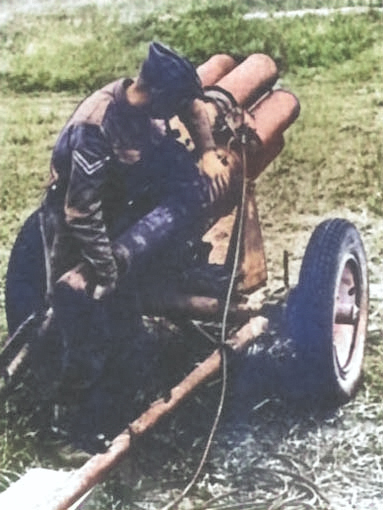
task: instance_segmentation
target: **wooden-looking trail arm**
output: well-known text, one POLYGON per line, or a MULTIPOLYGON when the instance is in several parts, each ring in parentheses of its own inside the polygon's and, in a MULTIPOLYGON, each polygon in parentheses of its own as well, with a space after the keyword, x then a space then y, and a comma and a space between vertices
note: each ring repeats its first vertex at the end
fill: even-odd
MULTIPOLYGON (((221 354, 218 348, 204 361, 195 368, 190 374, 171 390, 170 399, 166 401, 162 399, 155 402, 138 418, 130 424, 128 428, 116 437, 106 452, 95 455, 81 467, 72 474, 64 487, 52 494, 38 505, 28 510, 67 510, 97 484, 103 481, 111 469, 117 465, 126 455, 129 450, 133 439, 141 436, 156 425, 160 419, 170 413, 198 387, 219 371, 221 364, 221 354)), ((259 316, 252 319, 246 324, 228 341, 233 350, 240 352, 248 346, 260 335, 266 331, 268 322, 266 318, 259 316)))

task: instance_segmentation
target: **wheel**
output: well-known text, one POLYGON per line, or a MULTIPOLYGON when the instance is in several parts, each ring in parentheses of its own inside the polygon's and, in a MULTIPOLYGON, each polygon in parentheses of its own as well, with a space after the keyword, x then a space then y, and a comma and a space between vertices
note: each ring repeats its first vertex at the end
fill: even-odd
POLYGON ((297 360, 304 378, 299 384, 312 394, 341 402, 349 400, 355 394, 361 377, 368 316, 368 282, 366 257, 362 241, 356 227, 346 220, 335 218, 323 222, 316 228, 311 237, 302 262, 298 285, 292 292, 287 303, 287 318, 291 336, 295 343, 297 360))
POLYGON ((44 254, 40 231, 39 218, 39 210, 35 210, 26 220, 19 233, 13 246, 8 264, 8 268, 6 276, 5 303, 8 327, 8 331, 11 336, 27 317, 44 306, 46 275, 45 277, 44 254))
POLYGON ((39 323, 39 316, 35 312, 43 309, 45 293, 45 273, 43 249, 40 232, 39 219, 39 210, 35 210, 28 218, 20 230, 12 249, 8 264, 5 289, 5 304, 8 330, 10 337, 0 352, 0 393, 4 399, 17 385, 24 377, 29 367, 30 355, 29 346, 36 333, 39 323))

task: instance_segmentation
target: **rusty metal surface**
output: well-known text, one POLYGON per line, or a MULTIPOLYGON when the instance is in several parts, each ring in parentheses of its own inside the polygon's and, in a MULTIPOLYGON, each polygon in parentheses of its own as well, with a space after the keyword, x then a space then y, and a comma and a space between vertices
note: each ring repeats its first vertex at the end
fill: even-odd
MULTIPOLYGON (((127 454, 135 437, 139 437, 152 428, 162 418, 177 408, 179 404, 192 394, 195 389, 208 380, 221 368, 221 353, 218 348, 204 361, 197 366, 190 374, 171 390, 169 400, 161 399, 155 402, 139 417, 135 420, 120 434, 114 439, 111 445, 105 453, 96 454, 70 476, 62 490, 50 496, 49 500, 42 498, 42 504, 29 510, 66 510, 98 483, 104 480, 109 471, 119 463, 127 454)), ((268 322, 266 318, 260 316, 252 319, 227 341, 233 350, 240 351, 244 349, 266 330, 268 326, 268 322)))
POLYGON ((248 158, 249 162, 248 169, 248 177, 255 180, 266 167, 280 152, 284 145, 283 133, 297 118, 299 114, 300 108, 299 102, 295 95, 285 90, 280 89, 271 92, 266 96, 245 114, 245 121, 248 126, 256 132, 262 143, 262 147, 256 149, 255 153, 251 152, 251 145, 249 148, 248 158))
MULTIPOLYGON (((230 92, 239 104, 249 106, 244 111, 246 125, 255 132, 262 144, 246 144, 246 175, 253 182, 267 166, 281 151, 284 145, 283 133, 299 116, 299 102, 293 94, 282 89, 270 91, 278 76, 276 65, 270 57, 262 54, 253 54, 240 64, 229 70, 234 61, 226 55, 218 55, 213 57, 199 68, 208 83, 212 83, 220 74, 224 75, 215 83, 230 92)), ((239 270, 236 291, 243 292, 253 290, 265 284, 267 280, 267 270, 261 228, 259 221, 254 188, 249 187, 246 194, 244 232, 242 236, 239 270)), ((219 220, 204 236, 204 240, 212 244, 209 262, 213 264, 225 264, 229 267, 236 238, 235 232, 236 210, 233 213, 219 220)), ((179 298, 183 309, 191 314, 201 315, 204 306, 200 296, 196 301, 189 296, 186 304, 184 296, 179 298)), ((180 131, 180 142, 191 139, 181 122, 171 125, 180 131)), ((216 108, 213 103, 207 103, 206 107, 212 126, 217 114, 216 108)), ((205 304, 206 315, 214 315, 218 311, 212 309, 210 302, 205 304)), ((180 310, 179 304, 176 309, 180 310)))
MULTIPOLYGON (((240 259, 238 270, 238 282, 236 288, 237 292, 248 292, 256 289, 265 284, 267 280, 267 273, 266 260, 262 235, 255 195, 254 187, 248 186, 246 193, 245 215, 242 236, 240 259)), ((232 244, 234 245, 234 240, 237 236, 233 236, 232 244)), ((227 255, 234 251, 234 246, 227 255)))
POLYGON ((247 107, 252 104, 268 90, 274 85, 278 77, 278 72, 276 64, 269 56, 262 54, 252 54, 230 72, 217 82, 217 85, 230 92, 233 96, 239 105, 247 107))
POLYGON ((285 130, 296 120, 299 114, 300 108, 299 102, 296 96, 290 92, 282 89, 278 89, 273 91, 269 94, 253 107, 249 109, 250 116, 246 117, 246 121, 250 127, 256 130, 263 143, 267 145, 278 136, 282 135, 285 130))
MULTIPOLYGON (((267 280, 267 271, 262 234, 259 219, 255 193, 253 187, 249 186, 246 193, 245 215, 243 229, 240 257, 239 266, 237 275, 238 282, 235 289, 239 292, 246 292, 257 288, 265 284, 267 280)), ((235 229, 236 213, 236 209, 232 214, 220 219, 207 233, 203 239, 212 244, 212 250, 209 256, 209 262, 213 264, 225 264, 229 267, 231 266, 236 236, 235 229)))
POLYGON ((197 72, 199 76, 204 87, 213 85, 222 78, 228 73, 234 69, 237 64, 235 60, 231 56, 224 54, 215 54, 208 60, 201 65, 197 67, 197 72))

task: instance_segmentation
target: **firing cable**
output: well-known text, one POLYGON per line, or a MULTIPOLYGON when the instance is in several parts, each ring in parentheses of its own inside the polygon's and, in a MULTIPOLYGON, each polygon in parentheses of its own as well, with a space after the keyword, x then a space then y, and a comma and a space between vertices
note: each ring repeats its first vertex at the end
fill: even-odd
POLYGON ((243 230, 245 211, 247 184, 247 156, 246 152, 247 138, 247 133, 245 128, 240 134, 242 173, 242 187, 235 246, 232 269, 228 286, 223 313, 220 339, 219 346, 221 356, 222 376, 222 382, 220 395, 216 413, 202 456, 192 478, 180 495, 168 504, 164 506, 161 510, 171 510, 177 506, 186 496, 194 486, 204 466, 220 421, 227 391, 228 368, 226 335, 227 333, 227 324, 229 311, 238 268, 243 230))

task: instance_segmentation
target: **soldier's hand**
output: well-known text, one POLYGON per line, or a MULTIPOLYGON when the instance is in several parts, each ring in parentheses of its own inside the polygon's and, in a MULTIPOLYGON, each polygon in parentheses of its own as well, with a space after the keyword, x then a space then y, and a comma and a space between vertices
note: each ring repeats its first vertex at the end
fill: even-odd
POLYGON ((84 263, 82 263, 65 273, 60 277, 59 282, 62 282, 68 285, 74 290, 88 293, 93 299, 100 299, 106 296, 115 290, 116 286, 116 279, 113 274, 108 280, 103 279, 102 283, 95 283, 95 276, 92 270, 84 263))
POLYGON ((238 158, 236 154, 223 148, 217 148, 219 149, 210 150, 205 152, 202 157, 201 160, 202 171, 214 180, 218 177, 222 178, 228 178, 230 172, 237 168, 239 163, 238 158))
POLYGON ((105 297, 114 291, 116 287, 116 283, 110 283, 112 284, 105 285, 97 284, 94 289, 92 297, 97 300, 101 299, 105 297))
POLYGON ((63 282, 70 286, 73 289, 79 291, 86 291, 88 286, 88 281, 86 277, 83 264, 79 264, 79 265, 63 274, 58 281, 63 282))

